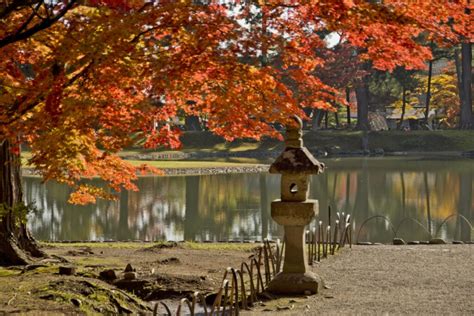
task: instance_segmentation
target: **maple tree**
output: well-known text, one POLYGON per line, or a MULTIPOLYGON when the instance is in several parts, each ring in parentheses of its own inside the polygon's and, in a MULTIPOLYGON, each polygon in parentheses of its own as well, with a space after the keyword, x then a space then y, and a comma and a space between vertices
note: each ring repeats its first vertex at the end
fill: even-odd
MULTIPOLYGON (((436 116, 439 120, 440 124, 445 127, 452 128, 458 126, 460 108, 457 84, 455 74, 448 72, 433 76, 431 80, 431 109, 436 110, 436 116)), ((417 75, 413 81, 418 86, 414 87, 411 87, 414 95, 406 99, 406 105, 407 109, 411 109, 420 104, 420 100, 417 96, 422 95, 425 91, 429 77, 417 75)), ((399 101, 394 104, 395 108, 399 108, 403 107, 402 101, 399 101)))
POLYGON ((429 5, 415 3, 411 1, 386 1, 382 3, 352 0, 241 2, 156 1, 126 0, 52 1, 10 1, 0 6, 0 123, 1 204, 0 261, 4 264, 27 263, 31 256, 42 256, 26 228, 19 173, 20 162, 19 153, 20 144, 26 144, 32 149, 29 163, 47 181, 53 179, 73 186, 70 202, 86 204, 98 198, 114 198, 110 192, 122 189, 135 190, 134 180, 139 172, 157 171, 146 167, 134 167, 118 157, 117 153, 125 147, 141 141, 148 149, 160 146, 179 147, 179 131, 169 123, 177 113, 206 116, 209 130, 230 140, 241 137, 281 136, 273 127, 275 122, 288 123, 288 118, 295 114, 307 119, 302 107, 330 109, 338 99, 337 87, 332 87, 315 75, 314 68, 324 65, 324 58, 314 53, 327 47, 324 41, 318 34, 319 30, 338 32, 342 39, 357 49, 360 61, 369 62, 377 69, 392 70, 396 67, 419 68, 431 57, 429 49, 415 40, 423 31, 432 34, 433 38, 462 36, 472 38, 468 28, 468 17, 463 10, 465 3, 444 1, 426 1, 429 5), (84 185, 80 178, 98 176, 109 184, 110 190, 84 185), (260 23, 251 23, 258 17, 260 23))

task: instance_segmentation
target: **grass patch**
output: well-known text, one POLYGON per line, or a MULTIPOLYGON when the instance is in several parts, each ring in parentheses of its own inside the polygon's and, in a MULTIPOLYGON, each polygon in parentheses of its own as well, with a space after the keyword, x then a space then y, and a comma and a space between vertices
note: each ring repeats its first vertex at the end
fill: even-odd
MULTIPOLYGON (((428 131, 419 130, 421 131, 392 131, 368 132, 369 143, 369 149, 382 148, 387 152, 402 151, 427 152, 440 151, 463 151, 474 150, 474 131, 470 130, 450 130, 428 131)), ((347 150, 356 150, 361 149, 363 133, 360 131, 317 131, 306 133, 304 137, 305 145, 311 148, 323 148, 333 146, 338 146, 342 149, 347 150)))
POLYGON ((135 242, 89 242, 67 243, 60 243, 40 241, 40 245, 47 247, 67 248, 72 247, 76 247, 80 248, 84 247, 97 248, 110 248, 131 249, 135 249, 144 248, 157 243, 135 242))
MULTIPOLYGON (((98 248, 132 249, 144 249, 161 245, 165 246, 170 244, 167 242, 111 242, 71 243, 41 242, 41 245, 62 248, 69 248, 73 247, 76 248, 90 247, 91 249, 98 248)), ((203 243, 186 241, 186 242, 176 244, 180 247, 196 250, 232 250, 249 251, 259 245, 259 243, 203 243)), ((100 264, 121 264, 121 261, 118 257, 116 262, 105 262, 108 260, 95 257, 83 257, 85 258, 77 257, 78 260, 72 259, 76 261, 76 263, 81 265, 100 264), (96 261, 98 262, 91 262, 96 261)))
POLYGON ((195 250, 206 250, 210 251, 215 250, 223 250, 244 251, 249 252, 260 245, 259 243, 208 243, 190 242, 186 242, 181 245, 185 248, 195 250))

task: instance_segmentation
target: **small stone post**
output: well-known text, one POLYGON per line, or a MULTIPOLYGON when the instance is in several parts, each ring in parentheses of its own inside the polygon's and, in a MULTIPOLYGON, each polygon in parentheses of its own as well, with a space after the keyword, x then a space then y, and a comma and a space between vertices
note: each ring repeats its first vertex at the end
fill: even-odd
POLYGON ((285 142, 286 146, 283 152, 270 167, 270 173, 277 173, 282 174, 281 185, 281 199, 273 201, 271 205, 271 217, 279 224, 284 226, 285 234, 285 253, 283 269, 268 285, 267 291, 277 294, 306 294, 310 292, 314 294, 318 293, 322 285, 321 278, 308 270, 305 246, 305 226, 309 224, 315 215, 319 213, 318 201, 308 199, 310 175, 323 172, 325 164, 319 163, 303 145, 302 134, 302 120, 294 115, 295 125, 287 126, 287 133, 285 142))

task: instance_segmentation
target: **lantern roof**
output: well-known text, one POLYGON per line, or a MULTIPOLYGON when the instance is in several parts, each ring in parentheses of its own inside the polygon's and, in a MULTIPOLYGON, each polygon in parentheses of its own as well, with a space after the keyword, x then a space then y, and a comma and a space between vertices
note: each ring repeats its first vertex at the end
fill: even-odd
POLYGON ((302 133, 302 121, 299 117, 295 116, 293 117, 295 124, 288 125, 287 128, 285 143, 286 147, 282 153, 274 162, 270 167, 269 173, 290 174, 315 174, 322 173, 325 167, 323 163, 319 162, 308 150, 307 148, 303 146, 302 133))

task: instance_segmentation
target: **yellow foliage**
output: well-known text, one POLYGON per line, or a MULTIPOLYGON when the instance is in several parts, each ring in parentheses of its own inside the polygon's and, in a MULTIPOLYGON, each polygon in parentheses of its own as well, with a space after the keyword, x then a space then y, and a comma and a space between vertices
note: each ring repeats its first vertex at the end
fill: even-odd
MULTIPOLYGON (((431 84, 431 91, 430 108, 437 110, 437 117, 442 117, 441 122, 450 127, 454 126, 460 109, 456 75, 454 74, 442 74, 433 77, 431 84)), ((428 83, 428 77, 422 77, 420 81, 421 85, 417 90, 420 93, 426 93, 427 81, 428 83)))

